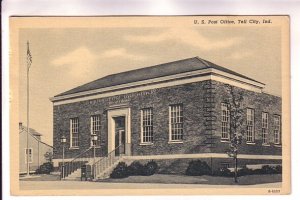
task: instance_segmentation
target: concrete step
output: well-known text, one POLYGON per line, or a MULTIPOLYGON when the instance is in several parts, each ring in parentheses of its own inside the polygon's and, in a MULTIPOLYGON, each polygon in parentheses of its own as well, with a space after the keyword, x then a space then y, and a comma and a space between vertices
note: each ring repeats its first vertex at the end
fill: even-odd
MULTIPOLYGON (((108 178, 111 173, 115 167, 116 167, 119 162, 123 161, 123 158, 118 156, 113 159, 113 164, 109 167, 106 168, 103 173, 99 174, 97 177, 97 178, 102 179, 108 178)), ((65 176, 65 180, 80 180, 81 176, 81 168, 78 169, 74 171, 74 172, 70 174, 66 177, 65 176)), ((94 162, 94 160, 92 159, 87 163, 85 164, 92 166, 93 166, 94 162)), ((96 157, 96 162, 103 158, 98 157, 97 159, 96 157)))
POLYGON ((81 176, 81 169, 77 169, 77 170, 70 174, 66 177, 65 176, 65 180, 73 180, 77 178, 80 178, 81 176))
POLYGON ((106 168, 101 174, 97 175, 97 179, 104 179, 109 178, 110 175, 114 169, 118 164, 120 162, 124 161, 124 158, 120 157, 117 158, 119 159, 115 159, 114 163, 109 167, 106 168))

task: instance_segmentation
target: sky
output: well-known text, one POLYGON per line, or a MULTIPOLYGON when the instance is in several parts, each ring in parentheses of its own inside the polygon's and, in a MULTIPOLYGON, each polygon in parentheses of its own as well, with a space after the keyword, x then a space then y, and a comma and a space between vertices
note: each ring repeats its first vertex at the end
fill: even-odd
POLYGON ((52 145, 53 118, 52 103, 49 98, 80 85, 110 74, 141 68, 162 63, 198 56, 204 59, 242 74, 266 84, 265 91, 276 95, 281 95, 281 30, 277 27, 265 27, 261 26, 245 27, 212 27, 188 27, 165 27, 122 27, 76 28, 28 28, 20 29, 19 35, 20 89, 20 113, 19 120, 26 125, 26 42, 29 41, 33 61, 30 70, 30 127, 43 134, 42 140, 52 145))

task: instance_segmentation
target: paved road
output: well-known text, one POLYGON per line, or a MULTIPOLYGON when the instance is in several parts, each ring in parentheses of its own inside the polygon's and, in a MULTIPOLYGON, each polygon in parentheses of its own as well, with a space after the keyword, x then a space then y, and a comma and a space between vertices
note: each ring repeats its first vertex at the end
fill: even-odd
POLYGON ((227 185, 229 186, 221 185, 195 184, 154 184, 132 183, 111 183, 97 182, 63 181, 24 181, 20 180, 20 189, 23 190, 63 190, 67 190, 72 189, 70 190, 91 189, 147 189, 152 188, 156 189, 169 188, 181 188, 179 189, 186 188, 234 188, 232 187, 239 188, 276 188, 281 187, 281 183, 273 183, 253 185, 242 185, 244 186, 236 185, 227 185))

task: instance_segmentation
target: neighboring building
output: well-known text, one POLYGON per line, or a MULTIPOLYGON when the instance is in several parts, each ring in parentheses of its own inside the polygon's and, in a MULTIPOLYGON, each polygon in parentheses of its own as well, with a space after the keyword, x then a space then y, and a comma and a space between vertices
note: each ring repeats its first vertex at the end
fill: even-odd
POLYGON ((53 128, 54 158, 56 166, 61 161, 62 155, 61 135, 65 135, 67 139, 65 154, 66 161, 70 160, 81 153, 91 147, 91 133, 99 136, 97 143, 96 156, 102 158, 121 144, 123 148, 113 153, 117 155, 125 153, 125 158, 133 160, 146 160, 153 159, 159 162, 161 173, 183 173, 191 159, 204 159, 215 169, 223 166, 228 167, 233 166, 232 160, 225 153, 229 145, 229 111, 228 100, 230 96, 226 88, 227 84, 234 86, 235 90, 243 92, 244 120, 245 135, 239 150, 239 165, 281 163, 281 97, 268 94, 263 92, 264 84, 240 74, 197 57, 177 61, 111 75, 99 79, 75 88, 50 98, 53 103, 53 128))
POLYGON ((48 152, 53 152, 53 147, 41 141, 41 134, 31 128, 29 130, 28 140, 29 144, 28 146, 28 150, 26 150, 27 148, 27 127, 23 126, 22 123, 19 123, 19 173, 22 174, 27 173, 27 151, 29 154, 29 163, 30 173, 36 172, 34 171, 39 168, 39 166, 46 162, 47 162, 44 155, 48 152))

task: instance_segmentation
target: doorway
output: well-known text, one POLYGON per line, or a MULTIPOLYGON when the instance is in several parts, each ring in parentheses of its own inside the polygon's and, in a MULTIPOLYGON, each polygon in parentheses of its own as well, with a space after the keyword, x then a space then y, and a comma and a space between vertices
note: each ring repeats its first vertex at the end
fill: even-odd
POLYGON ((126 139, 125 128, 125 116, 118 116, 120 117, 115 117, 113 118, 115 123, 115 150, 116 148, 115 155, 117 156, 124 155, 125 153, 125 143, 126 139))
POLYGON ((115 151, 117 156, 118 155, 123 155, 125 154, 127 156, 131 155, 131 115, 130 108, 121 108, 117 109, 114 109, 108 110, 108 153, 115 151))

